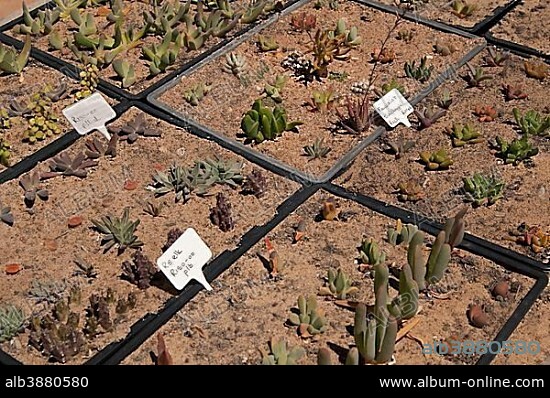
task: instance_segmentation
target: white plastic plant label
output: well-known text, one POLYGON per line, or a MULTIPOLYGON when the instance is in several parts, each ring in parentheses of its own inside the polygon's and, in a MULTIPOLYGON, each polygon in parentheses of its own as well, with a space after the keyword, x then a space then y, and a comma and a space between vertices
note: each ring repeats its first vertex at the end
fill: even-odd
POLYGON ((157 265, 176 289, 181 290, 193 279, 202 285, 211 292, 212 288, 207 281, 202 271, 202 267, 212 258, 212 252, 206 244, 200 237, 194 229, 188 228, 174 243, 157 261, 157 265))
POLYGON ((408 117, 414 110, 411 104, 403 96, 398 89, 393 89, 373 104, 375 109, 390 127, 394 127, 401 123, 402 123, 407 127, 411 127, 408 117))
POLYGON ((80 135, 84 135, 94 130, 98 130, 110 141, 110 135, 107 130, 106 123, 116 117, 116 113, 114 110, 100 93, 97 92, 77 102, 63 110, 64 115, 80 135))

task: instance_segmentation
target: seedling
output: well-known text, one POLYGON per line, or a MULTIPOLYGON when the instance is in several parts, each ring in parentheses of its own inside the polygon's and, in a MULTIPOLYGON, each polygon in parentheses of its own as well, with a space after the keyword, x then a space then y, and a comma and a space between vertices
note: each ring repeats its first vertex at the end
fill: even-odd
POLYGON ((346 114, 342 113, 337 107, 336 110, 339 120, 339 125, 345 129, 349 133, 355 135, 359 135, 370 128, 371 122, 370 118, 369 101, 368 94, 366 94, 361 98, 355 99, 348 97, 345 104, 346 114))
POLYGON ((487 53, 484 58, 486 65, 490 67, 500 67, 504 65, 506 61, 510 58, 510 52, 504 52, 499 50, 494 47, 487 47, 487 53))
POLYGON ((409 140, 404 140, 402 137, 398 140, 393 142, 389 141, 385 142, 388 147, 389 152, 394 154, 396 159, 400 158, 407 152, 415 146, 415 141, 409 140))
POLYGON ((403 224, 399 218, 396 222, 396 226, 388 228, 387 235, 387 239, 389 243, 395 246, 403 243, 408 245, 414 235, 418 230, 417 226, 413 224, 403 224))
POLYGON ((493 108, 493 107, 489 105, 484 105, 486 106, 476 106, 475 110, 473 112, 475 116, 477 116, 479 121, 482 122, 490 122, 495 120, 499 116, 498 111, 493 108))
POLYGON ((448 89, 444 89, 441 94, 437 101, 437 106, 445 110, 449 109, 453 101, 449 90, 448 89))
POLYGON ((434 152, 425 151, 419 153, 420 159, 425 165, 427 170, 446 170, 454 163, 447 151, 443 148, 442 148, 434 152))
POLYGON ((307 145, 303 147, 304 151, 307 156, 309 161, 316 159, 320 159, 326 157, 332 149, 329 147, 324 146, 324 138, 317 138, 312 145, 307 145))
POLYGON ((414 79, 422 83, 423 83, 429 80, 434 66, 432 65, 428 67, 427 64, 427 57, 425 56, 420 59, 420 63, 417 67, 416 61, 412 61, 412 63, 407 61, 404 67, 406 76, 414 79))
POLYGON ((493 76, 485 74, 484 69, 480 67, 476 67, 474 68, 471 64, 467 63, 466 65, 468 70, 468 72, 464 77, 469 87, 481 87, 483 82, 493 79, 493 76))
POLYGON ((14 305, 2 305, 0 308, 0 343, 11 340, 15 336, 24 329, 24 324, 26 319, 22 309, 14 305))
POLYGON ((210 218, 213 224, 218 226, 222 232, 226 232, 232 230, 234 227, 234 223, 231 214, 231 205, 223 194, 224 193, 218 193, 216 197, 216 206, 210 209, 210 218))
POLYGON ((529 135, 533 135, 541 137, 550 137, 550 116, 543 116, 539 113, 534 110, 529 110, 523 116, 518 109, 514 107, 513 112, 515 120, 522 133, 529 135))
POLYGON ((532 157, 538 154, 538 148, 533 146, 533 144, 528 141, 528 135, 524 135, 521 139, 514 139, 513 141, 509 142, 498 136, 496 138, 496 143, 492 145, 497 149, 497 156, 503 159, 506 164, 518 165, 523 162, 530 162, 532 157))
POLYGON ((446 115, 446 110, 442 109, 430 108, 423 108, 419 110, 414 109, 414 113, 417 118, 419 123, 418 128, 420 130, 431 127, 437 120, 446 115))
POLYGON ((333 108, 336 98, 333 90, 329 89, 327 90, 313 91, 310 99, 308 103, 313 109, 321 112, 325 112, 333 108))
POLYGON ((549 67, 545 64, 532 61, 524 61, 524 68, 527 75, 529 77, 543 81, 549 74, 549 67))
POLYGON ((462 0, 454 0, 452 4, 451 3, 452 8, 451 12, 458 17, 464 19, 472 15, 477 10, 478 6, 474 3, 470 3, 466 1, 462 0))
POLYGON ((397 187, 397 197, 399 201, 404 202, 410 201, 411 202, 415 202, 424 199, 425 195, 424 189, 421 184, 416 181, 411 179, 405 182, 399 183, 397 187))
POLYGON ((29 35, 27 35, 24 45, 20 53, 17 52, 14 48, 10 47, 0 44, 0 72, 3 72, 7 74, 21 74, 23 70, 27 64, 29 59, 31 48, 31 39, 29 35))
POLYGON ((132 254, 132 261, 125 260, 122 264, 122 278, 137 286, 140 289, 144 290, 150 287, 152 279, 157 272, 156 266, 150 261, 148 257, 139 250, 132 254))
POLYGON ((264 88, 264 93, 270 98, 277 103, 280 103, 284 100, 281 96, 281 92, 287 81, 287 76, 283 75, 277 75, 273 84, 266 84, 264 88))
POLYGON ((265 177, 260 170, 254 169, 244 180, 242 187, 242 194, 251 194, 259 198, 264 195, 267 189, 267 181, 265 177))
POLYGON ((37 197, 44 201, 48 200, 49 196, 49 192, 45 189, 41 187, 39 172, 35 172, 24 175, 19 181, 19 184, 24 191, 24 199, 26 206, 30 208, 34 206, 35 201, 37 197))
POLYGON ((207 95, 210 90, 211 86, 208 85, 202 82, 200 82, 185 92, 184 91, 183 97, 186 102, 193 106, 198 106, 201 100, 207 95))
POLYGON ((258 38, 257 44, 260 51, 265 52, 276 51, 279 47, 279 46, 273 37, 269 37, 260 35, 258 38))
POLYGON ((328 284, 325 286, 320 288, 319 295, 324 296, 331 296, 335 298, 340 300, 344 300, 350 295, 357 294, 358 288, 352 286, 353 282, 350 277, 346 274, 340 269, 336 271, 332 269, 329 269, 327 278, 328 284))
POLYGON ((288 322, 290 325, 297 326, 299 335, 303 338, 311 337, 319 334, 325 332, 328 327, 328 324, 323 312, 318 308, 316 298, 313 294, 305 298, 302 294, 298 298, 298 314, 292 312, 288 318, 288 322))
POLYGON ((104 216, 99 220, 91 220, 96 229, 104 235, 102 239, 101 245, 104 245, 104 253, 108 252, 111 248, 116 246, 120 255, 122 253, 128 248, 136 249, 144 245, 134 234, 140 223, 139 219, 132 221, 129 218, 129 208, 125 207, 121 218, 110 215, 104 216))
POLYGON ((446 130, 447 133, 451 138, 454 147, 460 147, 469 144, 475 144, 480 143, 484 141, 480 131, 473 126, 473 124, 467 123, 465 125, 454 123, 452 129, 448 128, 446 130))
POLYGON ((362 263, 368 265, 372 266, 376 266, 385 262, 386 258, 386 254, 382 251, 377 243, 371 238, 368 239, 364 239, 360 247, 360 259, 362 263))
POLYGON ((475 206, 481 206, 485 204, 489 206, 493 204, 498 200, 503 197, 503 191, 505 187, 505 183, 495 175, 485 175, 481 173, 476 173, 471 177, 467 177, 463 178, 463 181, 465 193, 465 201, 470 202, 475 206))
POLYGON ((73 176, 80 178, 86 178, 88 174, 88 168, 97 166, 99 161, 91 159, 86 159, 86 155, 82 152, 71 158, 67 152, 64 152, 51 160, 49 164, 50 172, 46 172, 40 175, 40 179, 43 180, 60 176, 66 177, 73 176))
POLYGON ((274 140, 281 135, 285 131, 291 131, 303 123, 300 121, 288 122, 285 108, 278 106, 272 110, 263 106, 261 99, 257 99, 254 103, 251 110, 247 111, 241 122, 241 128, 246 135, 248 139, 255 141, 256 143, 260 143, 266 140, 274 140))
POLYGON ((277 339, 272 337, 269 343, 269 352, 265 352, 261 349, 262 355, 262 365, 295 365, 300 358, 303 357, 306 353, 305 349, 300 346, 288 347, 287 342, 283 339, 277 339))
POLYGON ((502 91, 504 95, 506 101, 519 100, 528 98, 528 93, 527 95, 524 91, 523 93, 523 88, 519 86, 513 86, 509 84, 507 84, 502 86, 502 91))
POLYGON ((145 117, 145 113, 140 113, 134 117, 134 119, 119 127, 109 126, 109 129, 112 133, 117 134, 120 140, 125 141, 131 144, 135 142, 140 136, 145 137, 161 137, 161 132, 157 129, 149 126, 147 121, 145 117))

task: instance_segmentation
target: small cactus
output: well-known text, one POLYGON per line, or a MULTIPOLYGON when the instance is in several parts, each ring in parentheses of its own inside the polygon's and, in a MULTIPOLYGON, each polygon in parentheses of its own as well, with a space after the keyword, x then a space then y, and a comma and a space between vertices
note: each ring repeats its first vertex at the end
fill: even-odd
POLYGON ((320 295, 325 296, 332 296, 338 299, 343 300, 349 296, 357 292, 358 288, 352 286, 352 281, 347 274, 346 274, 340 269, 336 271, 332 269, 329 269, 328 274, 328 282, 327 286, 321 287, 319 293, 320 295))
POLYGON ((302 338, 307 338, 322 333, 327 330, 328 324, 323 313, 317 306, 317 302, 314 295, 310 295, 307 299, 301 294, 298 299, 298 307, 299 313, 291 313, 288 319, 289 324, 298 327, 298 332, 302 338))

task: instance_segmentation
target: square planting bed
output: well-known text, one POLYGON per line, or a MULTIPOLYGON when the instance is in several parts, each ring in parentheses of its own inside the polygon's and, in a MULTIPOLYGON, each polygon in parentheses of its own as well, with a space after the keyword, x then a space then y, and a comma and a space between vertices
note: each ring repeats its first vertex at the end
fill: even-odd
MULTIPOLYGON (((342 363, 353 345, 354 310, 349 307, 358 301, 370 306, 375 304, 373 270, 379 268, 359 262, 362 241, 372 239, 386 255, 383 264, 389 268, 389 301, 397 295, 399 269, 407 262, 407 244, 393 246, 385 240, 388 228, 396 225, 394 220, 377 214, 352 201, 331 196, 320 190, 267 236, 268 242, 259 243, 213 283, 214 291, 200 293, 159 331, 175 364, 262 364, 262 351, 269 352, 268 343, 273 337, 283 339, 291 346, 302 347, 305 352, 298 364, 315 364, 319 348, 328 349, 332 364, 342 363), (299 295, 316 297, 317 307, 324 315, 326 322, 322 332, 307 337, 307 333, 299 336, 298 327, 288 324, 289 315, 297 310, 297 300, 299 295), (340 269, 349 277, 353 290, 341 302, 330 296, 317 295, 327 285, 327 272, 340 269), (319 211, 327 202, 336 207, 337 219, 330 221, 322 219, 319 211), (278 273, 272 273, 273 249, 278 255, 278 273), (301 239, 294 243, 299 223, 303 225, 301 239)), ((422 345, 444 340, 473 341, 492 340, 533 284, 529 278, 510 272, 488 260, 455 248, 449 265, 440 282, 431 285, 427 293, 420 293, 418 314, 400 325, 394 356, 396 364, 473 364, 479 355, 422 355, 422 345), (483 305, 488 324, 481 328, 472 326, 466 314, 469 304, 483 305), (495 299, 491 293, 497 282, 502 282, 511 289, 506 299, 495 299), (407 327, 412 327, 407 337, 402 337, 407 327)), ((151 364, 151 353, 158 355, 157 336, 153 336, 125 360, 123 364, 151 364)), ((421 251, 426 255, 433 240, 426 235, 421 251)), ((544 358, 544 348, 540 348, 540 353, 530 358, 532 364, 544 358)), ((547 347, 542 339, 541 347, 547 347)))
POLYGON ((281 18, 227 53, 194 68, 151 94, 150 100, 167 111, 241 147, 245 147, 316 181, 326 179, 347 153, 374 132, 375 125, 354 133, 342 127, 338 111, 346 121, 345 99, 361 102, 371 76, 375 78, 369 94, 369 101, 375 100, 386 88, 381 87, 393 80, 411 99, 451 65, 458 62, 483 41, 440 32, 403 20, 392 30, 396 16, 353 2, 344 2, 335 10, 328 8, 317 9, 314 2, 308 2, 304 6, 281 18), (255 137, 253 132, 245 135, 241 125, 244 115, 251 110, 256 99, 262 99, 262 106, 274 111, 275 107, 282 107, 287 115, 287 123, 298 121, 304 123, 282 134, 277 140, 262 140, 255 137), (330 37, 336 35, 338 20, 342 31, 355 44, 343 45, 347 60, 335 60, 328 65, 328 76, 323 78, 323 72, 316 68, 302 79, 299 64, 315 63, 310 50, 316 34, 325 32, 330 37), (432 68, 430 75, 420 81, 406 77, 404 64, 414 62, 417 67, 421 56, 426 56, 427 67, 432 68), (316 144, 330 152, 317 151, 319 157, 308 160, 304 147, 316 144), (386 38, 385 53, 388 59, 376 63, 372 55, 379 53, 386 38), (332 96, 317 107, 311 104, 313 95, 332 96), (199 92, 202 84, 209 89, 205 95, 192 96, 191 91, 199 92), (270 52, 261 42, 270 40, 277 45, 270 52), (281 84, 275 93, 278 78, 281 84), (239 61, 244 63, 243 67, 238 66, 239 61), (308 77, 314 79, 307 84, 308 77))
MULTIPOLYGON (((275 216, 277 206, 298 188, 297 184, 257 168, 236 155, 222 149, 212 142, 200 140, 181 129, 160 121, 134 108, 127 112, 109 127, 124 127, 128 133, 128 123, 145 122, 138 131, 161 132, 161 137, 141 137, 131 145, 126 139, 118 143, 116 157, 105 156, 98 158, 99 165, 88 168, 86 178, 57 176, 40 182, 38 189, 48 190, 48 200, 41 200, 45 192, 40 191, 32 208, 24 203, 24 192, 17 179, 3 184, 1 197, 5 206, 9 206, 14 219, 13 227, 0 222, 3 252, 0 288, 3 292, 0 306, 14 305, 22 311, 25 319, 19 333, 1 343, 0 348, 25 364, 41 364, 49 362, 82 363, 110 343, 126 336, 130 326, 148 313, 159 311, 165 301, 178 293, 157 270, 156 262, 168 240, 179 236, 176 229, 194 228, 211 249, 215 258, 224 251, 236 249, 242 235, 256 225, 262 225, 275 216), (189 170, 196 162, 209 159, 233 163, 235 188, 225 184, 216 184, 208 188, 205 196, 196 194, 210 185, 195 185, 184 204, 183 199, 176 203, 174 191, 156 197, 150 190, 153 185, 153 175, 174 165, 182 166, 179 172, 189 170), (121 217, 127 208, 130 221, 141 220, 134 234, 144 244, 138 249, 117 250, 117 244, 105 253, 104 235, 94 228, 93 220, 101 220, 104 216, 121 217), (141 261, 141 275, 155 275, 150 281, 153 286, 143 291, 123 277, 122 263, 141 261), (65 319, 67 311, 65 307, 69 299, 73 301, 68 309, 79 317, 77 325, 69 328, 70 333, 63 343, 50 348, 47 338, 58 338, 68 330, 58 319, 65 319), (231 207, 231 219, 224 212, 221 218, 225 232, 213 223, 212 209, 216 206, 220 194, 231 207), (94 326, 100 306, 103 314, 107 311, 111 322, 94 326), (53 320, 60 334, 49 332, 47 317, 53 320), (148 268, 137 253, 141 253, 153 262, 148 268), (90 297, 94 295, 100 297, 91 311, 90 297), (153 209, 161 211, 155 216, 150 214, 153 209), (52 312, 56 306, 61 313, 52 312)), ((89 137, 82 138, 59 156, 74 157, 89 150, 87 143, 97 139, 104 150, 107 143, 97 133, 89 137)), ((40 164, 29 175, 43 175, 50 170, 47 164, 40 164)), ((202 164, 197 181, 204 181, 206 167, 202 164)), ((120 133, 121 138, 132 140, 135 136, 120 133)))
MULTIPOLYGON (((470 87, 464 77, 470 73, 467 67, 460 68, 453 79, 442 85, 423 102, 415 107, 417 111, 442 112, 441 103, 446 92, 453 101, 444 115, 429 127, 422 128, 418 120, 412 128, 399 127, 387 133, 380 142, 366 149, 357 159, 354 165, 335 182, 348 189, 393 204, 410 209, 429 219, 441 220, 447 217, 467 200, 476 200, 468 204, 471 208, 465 216, 470 233, 532 257, 547 264, 550 256, 550 214, 548 210, 550 202, 550 158, 548 136, 550 127, 536 135, 523 133, 515 120, 513 109, 517 108, 520 118, 532 110, 550 125, 550 118, 547 98, 548 88, 547 79, 541 80, 528 76, 525 71, 526 62, 523 58, 511 56, 499 66, 487 67, 492 58, 487 50, 469 63, 474 70, 478 68, 491 79, 483 81, 479 87, 470 87), (523 138, 539 152, 524 161, 506 163, 495 146, 497 136, 509 143, 523 138), (443 148, 454 162, 448 169, 430 170, 420 159, 419 152, 435 152, 443 148), (479 172, 487 184, 480 180, 480 186, 498 188, 492 193, 488 190, 486 199, 471 192, 473 197, 468 197, 463 179, 472 177, 479 172), (452 139, 449 134, 453 127, 468 125, 481 136, 462 146, 459 139, 452 139), (517 89, 516 98, 507 100, 505 92, 507 85, 517 89), (415 146, 397 155, 390 145, 403 147, 405 143, 415 146)), ((542 65, 540 61, 530 60, 528 65, 542 65)))
POLYGON ((544 0, 524 0, 511 12, 504 17, 491 31, 494 38, 505 40, 535 49, 550 57, 550 44, 548 38, 550 35, 550 27, 547 22, 550 17, 550 4, 544 0))
POLYGON ((131 94, 138 94, 174 70, 193 60, 258 21, 282 7, 284 2, 262 1, 250 8, 247 1, 223 2, 223 10, 216 6, 216 2, 196 2, 166 1, 160 7, 151 2, 137 0, 117 1, 71 9, 60 8, 52 1, 40 11, 35 12, 4 33, 22 41, 27 33, 31 32, 33 47, 45 52, 52 56, 82 68, 88 63, 98 64, 100 78, 114 85, 125 89, 131 94), (116 59, 126 62, 122 69, 134 68, 124 80, 114 67, 116 59), (36 22, 41 16, 53 22, 50 28, 36 22), (162 48, 163 41, 171 34, 171 40, 166 40, 162 48), (117 37, 117 24, 121 27, 117 37), (146 58, 151 52, 157 55, 146 58), (164 46, 170 50, 164 51, 164 46), (95 51, 94 46, 100 50, 95 51))

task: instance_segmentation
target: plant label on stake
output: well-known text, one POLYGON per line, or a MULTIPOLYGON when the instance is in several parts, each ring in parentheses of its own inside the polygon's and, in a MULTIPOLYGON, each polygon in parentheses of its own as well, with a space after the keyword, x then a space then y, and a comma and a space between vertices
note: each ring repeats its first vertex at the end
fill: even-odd
POLYGON ((181 290, 193 279, 202 285, 211 292, 212 288, 206 279, 202 271, 202 267, 212 258, 212 253, 210 249, 193 228, 188 228, 161 257, 158 258, 157 265, 176 289, 181 290))
POLYGON ((114 110, 100 93, 97 92, 81 100, 66 108, 62 111, 64 115, 79 134, 84 135, 96 129, 109 140, 111 138, 106 127, 106 123, 116 117, 116 113, 114 110))
POLYGON ((398 89, 393 89, 373 104, 373 106, 378 113, 392 129, 400 123, 402 123, 407 127, 411 127, 408 117, 414 110, 411 104, 403 96, 398 89))

